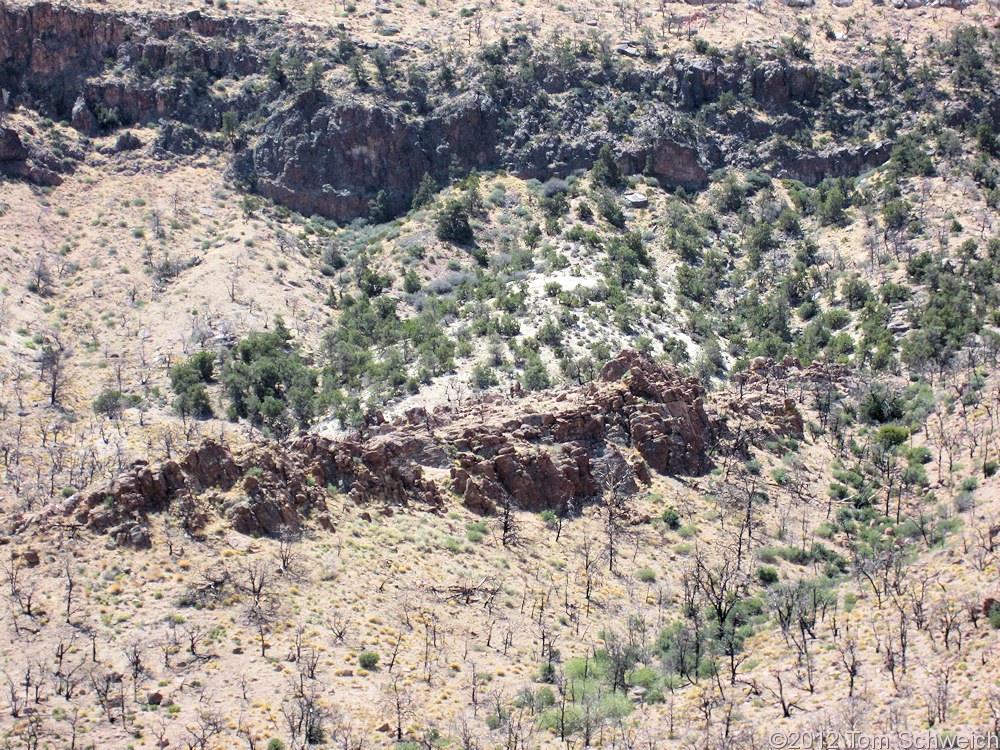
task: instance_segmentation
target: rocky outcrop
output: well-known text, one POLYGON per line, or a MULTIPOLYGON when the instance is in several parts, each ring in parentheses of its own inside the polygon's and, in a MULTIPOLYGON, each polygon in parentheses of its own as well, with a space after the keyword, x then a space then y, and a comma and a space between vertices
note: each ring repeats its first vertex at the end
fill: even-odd
MULTIPOLYGON (((212 18, 195 11, 178 15, 137 16, 39 2, 31 5, 19 6, 4 5, 0 10, 0 89, 6 89, 22 102, 27 99, 43 102, 57 117, 68 117, 89 79, 103 73, 109 59, 127 65, 142 62, 144 70, 151 72, 163 69, 183 55, 185 65, 218 77, 230 73, 246 74, 260 68, 260 61, 249 46, 235 44, 239 38, 268 38, 275 31, 270 23, 239 18, 212 18), (229 43, 211 43, 219 38, 229 43)), ((92 107, 96 88, 91 88, 85 103, 92 107)))
POLYGON ((142 548, 150 545, 149 516, 173 507, 186 531, 198 532, 208 520, 207 511, 212 507, 240 532, 253 535, 275 534, 287 526, 297 527, 308 515, 325 509, 325 493, 309 483, 302 464, 275 445, 256 446, 240 457, 235 456, 230 449, 208 439, 178 461, 169 460, 155 467, 139 460, 128 470, 105 486, 87 493, 81 493, 49 510, 49 514, 71 517, 75 522, 111 537, 118 545, 142 548), (241 496, 236 500, 219 495, 234 489, 240 481, 241 496))
POLYGON ((754 69, 751 78, 752 93, 755 99, 769 109, 786 109, 791 103, 802 103, 812 105, 817 102, 818 94, 817 86, 819 77, 816 67, 806 64, 792 64, 776 61, 767 61, 754 69))
POLYGON ((797 359, 787 356, 779 362, 770 358, 758 357, 750 362, 748 369, 733 374, 731 387, 713 395, 712 404, 724 425, 720 441, 730 453, 745 453, 751 445, 760 447, 774 444, 777 438, 803 438, 805 429, 804 421, 798 405, 804 402, 820 402, 827 398, 832 389, 842 390, 846 387, 851 373, 844 365, 816 363, 803 367, 797 359))
POLYGON ((875 144, 858 146, 840 146, 817 152, 792 152, 772 155, 778 177, 795 179, 813 187, 827 177, 855 176, 886 163, 890 156, 893 143, 886 141, 881 141, 875 144))
POLYGON ((29 154, 28 150, 24 145, 16 131, 11 128, 0 128, 0 164, 16 162, 25 162, 28 158, 29 154))
POLYGON ((490 109, 489 102, 471 96, 454 100, 429 119, 406 117, 391 107, 350 100, 334 100, 314 91, 306 91, 288 107, 272 114, 252 151, 246 154, 239 168, 245 175, 253 175, 257 192, 306 214, 320 214, 343 222, 367 213, 368 201, 384 189, 390 211, 399 212, 409 207, 413 193, 426 173, 441 181, 447 180, 449 166, 456 165, 465 170, 495 163, 497 115, 490 109))
POLYGON ((167 461, 153 468, 146 461, 138 461, 125 473, 116 478, 108 485, 86 495, 72 498, 66 510, 78 522, 98 532, 107 532, 120 546, 148 547, 150 543, 147 519, 148 514, 165 508, 175 493, 185 486, 186 480, 177 462, 167 461))
POLYGON ((582 387, 501 399, 493 396, 463 410, 440 409, 408 418, 405 423, 391 426, 372 441, 400 446, 399 455, 409 455, 425 469, 448 467, 453 490, 461 496, 466 506, 485 514, 508 502, 532 511, 580 506, 599 493, 596 471, 611 445, 633 448, 651 469, 665 474, 696 475, 708 469, 707 449, 717 434, 718 425, 704 407, 704 392, 696 379, 683 378, 673 368, 662 366, 642 354, 627 350, 606 365, 597 381, 582 387), (455 454, 448 460, 446 447, 455 454))
POLYGON ((579 507, 599 493, 597 471, 611 447, 631 455, 637 479, 649 481, 649 471, 680 475, 700 474, 709 467, 708 450, 723 428, 704 404, 705 394, 699 382, 636 352, 625 351, 605 366, 597 380, 589 385, 526 395, 490 393, 463 407, 412 410, 392 423, 378 418, 362 433, 336 439, 306 433, 284 447, 267 441, 237 452, 214 441, 206 441, 183 457, 154 466, 139 462, 106 486, 78 495, 46 510, 47 517, 70 517, 78 524, 109 535, 120 545, 141 547, 150 545, 150 514, 169 510, 190 533, 198 532, 214 512, 242 534, 271 535, 311 519, 324 528, 334 526, 327 507, 332 494, 345 494, 352 503, 381 506, 385 513, 399 507, 443 508, 447 482, 469 508, 488 514, 505 502, 533 511, 579 507))
POLYGON ((645 148, 631 148, 622 155, 622 166, 625 171, 633 174, 642 172, 656 178, 665 187, 672 188, 681 187, 687 190, 697 190, 706 186, 709 175, 710 163, 695 146, 681 143, 667 136, 658 142, 645 148))
POLYGON ((579 509, 600 494, 600 471, 611 453, 620 453, 631 463, 636 481, 649 483, 651 472, 676 476, 697 476, 710 469, 712 450, 722 443, 727 452, 746 452, 751 445, 766 446, 779 437, 803 437, 804 425, 797 404, 821 396, 825 388, 844 387, 849 373, 840 366, 813 364, 804 368, 795 360, 755 359, 746 370, 734 375, 732 388, 708 396, 699 381, 628 349, 606 364, 593 383, 528 394, 488 392, 463 405, 413 409, 389 423, 377 414, 363 431, 337 439, 304 433, 285 445, 265 441, 237 451, 208 440, 184 456, 153 467, 140 461, 109 484, 49 507, 43 516, 65 518, 112 537, 117 544, 142 547, 150 544, 150 514, 168 511, 192 534, 204 527, 213 512, 242 534, 271 536, 310 520, 321 528, 334 528, 329 505, 334 496, 390 514, 403 506, 442 510, 450 490, 473 511, 489 515, 507 504, 529 511, 579 509))
POLYGON ((53 186, 61 184, 62 178, 52 170, 46 167, 37 156, 26 147, 17 131, 11 128, 0 126, 0 175, 27 180, 32 183, 43 186, 53 186))

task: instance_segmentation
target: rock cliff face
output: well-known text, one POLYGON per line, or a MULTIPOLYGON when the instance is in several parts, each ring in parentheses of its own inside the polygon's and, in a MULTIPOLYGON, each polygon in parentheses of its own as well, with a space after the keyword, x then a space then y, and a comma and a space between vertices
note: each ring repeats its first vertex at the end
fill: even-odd
POLYGON ((496 160, 497 115, 487 102, 472 96, 458 98, 428 118, 406 118, 393 108, 344 99, 336 101, 315 91, 307 91, 269 118, 255 146, 245 155, 243 169, 251 168, 258 193, 306 214, 318 214, 344 221, 366 214, 368 201, 378 190, 386 190, 389 208, 396 213, 409 207, 413 193, 426 173, 443 182, 454 165, 463 170, 494 165, 496 160))
MULTIPOLYGON (((680 54, 654 65, 613 67, 582 64, 570 74, 524 40, 514 43, 508 56, 489 65, 473 63, 453 90, 411 81, 350 92, 298 91, 265 75, 269 55, 285 43, 311 50, 330 48, 329 34, 316 29, 288 29, 267 20, 208 16, 201 13, 129 15, 41 3, 0 7, 0 88, 10 92, 13 105, 30 107, 54 119, 67 119, 80 131, 94 136, 132 125, 158 123, 162 131, 152 147, 179 154, 224 144, 218 133, 224 112, 233 111, 248 129, 236 144, 235 173, 262 194, 301 212, 347 221, 366 214, 369 200, 385 189, 390 212, 406 210, 424 173, 443 183, 457 170, 504 169, 523 177, 545 179, 589 167, 604 143, 619 144, 619 158, 626 172, 650 174, 667 187, 703 188, 712 170, 725 165, 767 169, 814 184, 826 176, 852 175, 886 161, 889 143, 868 147, 843 146, 822 152, 770 153, 760 145, 774 135, 790 135, 815 124, 817 102, 845 89, 845 82, 805 61, 680 54), (590 120, 594 96, 631 102, 603 128, 594 129, 590 120), (252 86, 225 86, 226 93, 208 84, 225 77, 252 86), (693 127, 689 115, 704 110, 706 127, 693 127), (518 62, 527 57, 534 62, 529 76, 518 62), (726 96, 728 105, 712 110, 726 96)), ((51 166, 22 158, 3 159, 2 173, 49 185, 59 180, 51 166)), ((855 111, 871 111, 873 103, 854 92, 855 101, 838 102, 839 121, 822 125, 836 134, 849 129, 855 111)), ((400 68, 407 51, 386 42, 386 53, 400 68)), ((972 110, 1000 111, 995 97, 970 106, 972 110)), ((364 52, 363 39, 340 42, 364 52)))
POLYGON ((809 186, 815 186, 825 178, 855 176, 886 163, 891 155, 892 142, 882 141, 875 144, 863 146, 830 148, 819 152, 799 152, 778 154, 774 156, 774 161, 778 165, 775 171, 778 177, 796 179, 809 186))
MULTIPOLYGON (((108 67, 110 61, 128 68, 140 65, 146 74, 153 74, 181 61, 186 69, 202 71, 216 78, 233 73, 246 75, 260 68, 260 61, 249 46, 236 44, 239 38, 267 38, 274 28, 267 22, 233 18, 212 18, 195 11, 180 15, 137 16, 41 2, 26 6, 0 5, 0 87, 11 92, 16 100, 38 102, 58 118, 67 117, 85 87, 90 105, 103 99, 101 88, 93 79, 108 67)), ((156 114, 150 110, 136 110, 132 121, 146 120, 156 114)))

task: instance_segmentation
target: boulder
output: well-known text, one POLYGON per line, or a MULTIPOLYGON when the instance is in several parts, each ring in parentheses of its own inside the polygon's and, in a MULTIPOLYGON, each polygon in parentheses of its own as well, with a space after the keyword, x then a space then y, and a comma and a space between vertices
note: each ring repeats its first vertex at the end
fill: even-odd
POLYGON ((629 193, 622 198, 626 205, 634 209, 638 209, 647 208, 649 204, 648 199, 644 194, 638 193, 629 193))
POLYGON ((29 155, 28 149, 24 145, 19 135, 14 129, 7 127, 0 127, 0 163, 5 162, 22 162, 27 160, 29 155))
POLYGON ((71 112, 71 126, 84 134, 93 135, 100 131, 99 121, 91 110, 83 96, 79 96, 75 102, 71 112))
POLYGON ((135 134, 130 131, 126 131, 119 134, 114 147, 114 151, 118 153, 136 150, 142 147, 142 142, 135 134))

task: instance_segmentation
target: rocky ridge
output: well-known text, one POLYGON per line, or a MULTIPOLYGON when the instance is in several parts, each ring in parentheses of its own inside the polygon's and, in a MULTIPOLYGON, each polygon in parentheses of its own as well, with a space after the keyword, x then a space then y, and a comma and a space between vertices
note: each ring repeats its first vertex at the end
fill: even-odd
POLYGON ((576 512, 600 493, 596 467, 612 447, 627 456, 639 481, 649 482, 650 472, 676 476, 699 476, 712 466, 711 456, 720 441, 736 441, 739 447, 778 435, 802 436, 802 419, 787 387, 772 385, 774 377, 805 382, 829 382, 831 375, 821 368, 798 369, 795 363, 758 362, 739 391, 712 396, 720 409, 713 409, 700 382, 628 349, 605 365, 595 383, 531 394, 490 392, 461 406, 413 409, 391 423, 377 416, 366 430, 336 439, 306 433, 285 446, 264 440, 240 450, 209 440, 184 457, 152 466, 140 461, 109 484, 76 495, 46 509, 36 521, 81 526, 109 535, 116 544, 141 547, 150 545, 149 515, 170 510, 190 534, 203 529, 213 511, 241 534, 272 535, 310 520, 322 528, 334 527, 329 500, 342 492, 352 502, 388 514, 403 506, 443 509, 449 489, 470 509, 489 516, 505 503, 530 511, 576 512), (732 429, 738 418, 750 417, 754 430, 732 429))
MULTIPOLYGON (((469 64, 454 89, 432 84, 433 68, 386 86, 294 86, 268 72, 271 53, 294 36, 297 52, 306 51, 339 81, 345 75, 345 54, 365 55, 372 42, 317 28, 285 28, 265 19, 218 17, 195 11, 184 14, 116 14, 41 2, 26 6, 0 4, 0 84, 11 106, 28 108, 53 119, 67 120, 83 134, 100 137, 129 126, 159 124, 160 135, 147 147, 159 154, 192 153, 207 147, 234 151, 234 175, 252 190, 298 211, 344 221, 367 215, 369 200, 384 189, 387 211, 405 211, 425 173, 442 183, 470 169, 504 169, 523 178, 548 179, 590 166, 604 143, 623 143, 617 154, 624 171, 656 178, 664 187, 704 188, 712 171, 724 165, 761 169, 814 185, 825 177, 854 175, 886 162, 892 143, 861 144, 853 132, 854 115, 892 105, 848 88, 847 73, 818 68, 812 62, 767 51, 745 56, 644 53, 643 65, 608 65, 585 59, 572 71, 565 70, 545 47, 521 37, 469 64), (598 129, 590 118, 595 92, 630 101, 628 117, 617 113, 598 129), (813 126, 830 131, 839 143, 823 150, 788 145, 788 138, 813 126), (241 129, 227 139, 222 134, 223 113, 235 113, 241 129), (820 102, 836 103, 837 119, 817 122, 820 102), (692 123, 693 114, 703 115, 703 126, 692 123)), ((3 158, 4 174, 55 185, 55 171, 34 169, 24 158, 3 158)), ((397 69, 411 52, 387 40, 380 49, 397 69)), ((1000 106, 988 96, 969 105, 996 119, 1000 106)), ((25 134, 13 131, 5 139, 25 141, 25 134)))

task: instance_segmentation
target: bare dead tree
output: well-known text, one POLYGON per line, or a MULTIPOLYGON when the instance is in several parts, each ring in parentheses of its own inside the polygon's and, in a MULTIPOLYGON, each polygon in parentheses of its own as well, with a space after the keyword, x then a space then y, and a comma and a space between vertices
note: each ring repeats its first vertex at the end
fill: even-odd
POLYGON ((383 691, 383 708, 393 721, 393 726, 397 741, 403 742, 405 725, 415 714, 415 704, 412 696, 405 684, 403 678, 395 674, 383 691))
POLYGON ((294 750, 304 749, 310 745, 323 741, 325 734, 325 725, 331 714, 322 700, 323 686, 315 680, 305 678, 293 682, 290 693, 283 699, 280 710, 291 738, 291 743, 294 750))
POLYGON ((248 604, 244 609, 243 615, 244 619, 257 633, 262 657, 266 656, 268 646, 267 637, 278 618, 280 609, 277 601, 271 598, 266 598, 256 602, 248 604))
POLYGON ((771 670, 771 674, 775 681, 776 686, 774 688, 764 683, 763 687, 778 701, 781 708, 783 717, 787 718, 791 717, 793 709, 801 709, 796 700, 788 695, 786 683, 788 679, 788 675, 780 670, 771 670))
POLYGON ((628 534, 628 527, 627 523, 632 511, 631 501, 636 491, 633 471, 625 459, 617 448, 611 448, 598 467, 595 473, 601 495, 599 499, 604 530, 609 573, 615 573, 619 549, 622 543, 622 538, 628 534))
POLYGON ((72 565, 72 555, 67 555, 64 560, 63 573, 65 584, 65 596, 64 619, 67 624, 71 624, 72 616, 74 609, 74 593, 76 585, 76 580, 72 565))
POLYGON ((199 711, 193 723, 186 727, 187 736, 184 740, 187 750, 206 750, 211 747, 214 739, 223 733, 226 726, 225 719, 219 714, 213 711, 203 709, 199 711))
POLYGON ((953 669, 953 665, 946 665, 936 670, 930 674, 930 685, 924 693, 928 726, 933 727, 947 721, 950 706, 951 692, 951 681, 953 669))
POLYGON ((55 334, 48 335, 49 342, 43 345, 38 358, 39 376, 47 384, 50 405, 54 406, 58 405, 65 385, 67 381, 66 360, 68 352, 55 334))
POLYGON ((244 570, 243 590, 251 596, 254 605, 259 605, 264 597, 273 571, 270 563, 255 558, 248 562, 244 570))
POLYGON ((301 539, 301 531, 289 525, 284 525, 278 530, 279 548, 278 553, 279 561, 282 571, 288 574, 294 573, 297 565, 297 549, 298 543, 301 539))
POLYGON ((855 637, 847 637, 838 644, 838 651, 841 663, 847 675, 849 688, 848 697, 853 699, 856 681, 860 671, 861 659, 858 650, 858 645, 855 637))
POLYGON ((499 504, 497 525, 501 542, 504 547, 513 547, 519 543, 521 536, 521 525, 516 513, 517 509, 513 496, 508 492, 504 491, 499 504))

